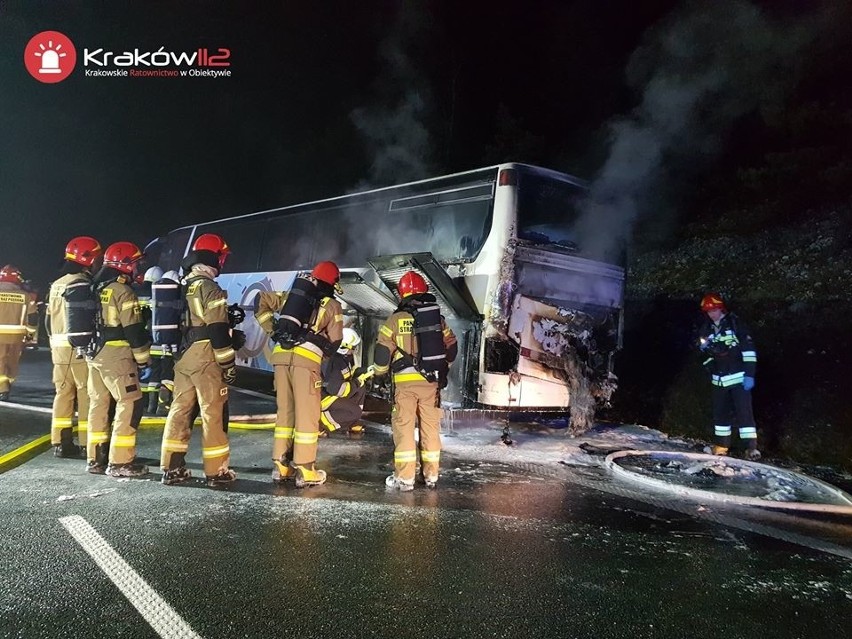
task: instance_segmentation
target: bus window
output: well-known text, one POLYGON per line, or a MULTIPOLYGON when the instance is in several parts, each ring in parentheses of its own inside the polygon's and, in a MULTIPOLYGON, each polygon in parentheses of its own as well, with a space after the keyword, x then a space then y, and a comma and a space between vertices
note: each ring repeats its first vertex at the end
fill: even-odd
POLYGON ((192 229, 190 228, 184 228, 172 232, 148 245, 145 250, 146 255, 145 262, 147 266, 160 266, 164 271, 171 270, 177 270, 185 253, 192 229))
POLYGON ((224 239, 231 251, 223 267, 223 273, 257 272, 261 245, 268 225, 267 220, 254 220, 252 221, 242 221, 238 223, 228 222, 218 224, 200 225, 196 232, 196 237, 205 233, 214 233, 219 235, 224 239))
POLYGON ((578 218, 580 202, 586 193, 582 187, 566 182, 530 173, 522 172, 518 190, 518 238, 538 244, 554 244, 577 250, 573 228, 578 218))
MULTIPOLYGON (((270 220, 266 228, 259 268, 260 272, 295 271, 309 270, 314 267, 315 243, 321 231, 326 234, 335 234, 335 224, 327 221, 322 212, 305 212, 286 215, 270 220)), ((334 259, 333 255, 320 258, 321 260, 334 259)))

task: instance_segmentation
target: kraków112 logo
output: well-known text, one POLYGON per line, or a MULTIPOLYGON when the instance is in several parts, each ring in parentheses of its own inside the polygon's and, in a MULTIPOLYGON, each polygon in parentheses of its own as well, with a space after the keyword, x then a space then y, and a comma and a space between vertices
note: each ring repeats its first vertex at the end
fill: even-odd
POLYGON ((32 37, 25 48, 24 61, 27 71, 37 80, 44 83, 57 83, 67 78, 75 68, 77 56, 75 47, 68 37, 58 31, 44 31, 32 37))

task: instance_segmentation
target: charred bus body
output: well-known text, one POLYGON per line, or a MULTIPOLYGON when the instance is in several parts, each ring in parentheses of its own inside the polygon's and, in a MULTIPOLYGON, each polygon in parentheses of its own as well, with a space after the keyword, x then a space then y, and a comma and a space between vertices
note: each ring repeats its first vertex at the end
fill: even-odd
MULTIPOLYGON (((372 348, 380 325, 397 307, 396 282, 405 271, 415 270, 424 276, 460 342, 459 360, 451 367, 449 385, 442 395, 446 407, 509 410, 576 410, 582 402, 607 403, 615 387, 613 360, 622 339, 624 270, 621 265, 588 258, 573 233, 586 188, 579 179, 555 171, 512 163, 184 227, 153 241, 146 249, 150 259, 165 269, 176 268, 195 237, 205 232, 222 234, 233 251, 218 280, 232 303, 237 302, 252 316, 256 293, 268 290, 288 290, 297 274, 311 269, 317 261, 333 260, 341 267, 345 321, 362 333, 364 353, 357 353, 363 362, 372 361, 372 348)), ((238 356, 239 366, 269 371, 270 343, 251 317, 243 324, 248 340, 238 356)))

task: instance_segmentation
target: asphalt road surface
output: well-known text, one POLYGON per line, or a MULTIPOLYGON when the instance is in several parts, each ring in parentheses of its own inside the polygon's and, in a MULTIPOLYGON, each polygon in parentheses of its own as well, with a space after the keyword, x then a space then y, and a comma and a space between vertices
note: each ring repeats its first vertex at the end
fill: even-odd
MULTIPOLYGON (((45 452, 0 475, 0 637, 204 637, 579 637, 713 637, 847 637, 852 627, 852 527, 843 517, 818 518, 703 505, 652 495, 634 486, 623 486, 597 466, 530 461, 536 438, 517 437, 523 454, 502 451, 497 430, 491 438, 459 431, 447 438, 438 490, 418 486, 413 493, 388 492, 382 482, 391 469, 392 449, 388 427, 372 423, 363 437, 337 435, 321 440, 318 465, 330 471, 327 485, 302 490, 270 483, 270 431, 231 430, 232 462, 240 478, 228 490, 212 490, 199 480, 180 486, 162 486, 156 466, 162 429, 140 430, 138 453, 153 465, 148 479, 122 480, 86 474, 84 460, 57 459, 45 452)), ((0 436, 9 449, 8 432, 42 434, 49 431, 48 413, 0 406, 0 436)), ((187 460, 200 477, 200 442, 196 431, 187 460)), ((26 396, 20 387, 12 401, 26 396)))

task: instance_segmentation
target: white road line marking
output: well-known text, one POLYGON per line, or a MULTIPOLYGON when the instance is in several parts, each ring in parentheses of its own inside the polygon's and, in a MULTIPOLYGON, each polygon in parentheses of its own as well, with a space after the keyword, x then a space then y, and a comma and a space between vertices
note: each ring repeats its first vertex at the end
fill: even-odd
POLYGON ((147 583, 108 543, 83 517, 74 515, 60 518, 60 522, 91 557, 158 634, 164 639, 201 639, 181 616, 151 587, 147 583))
POLYGON ((52 409, 50 408, 34 406, 12 402, 6 402, 0 403, 0 407, 10 408, 24 410, 35 412, 39 412, 48 414, 52 414, 52 409))

